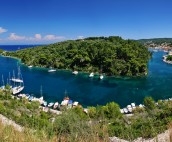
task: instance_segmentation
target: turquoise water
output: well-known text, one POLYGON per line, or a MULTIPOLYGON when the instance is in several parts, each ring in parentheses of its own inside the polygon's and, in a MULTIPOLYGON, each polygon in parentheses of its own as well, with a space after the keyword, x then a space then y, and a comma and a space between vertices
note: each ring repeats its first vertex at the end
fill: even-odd
MULTIPOLYGON (((83 74, 79 73, 76 77, 69 71, 59 71, 52 73, 48 73, 46 69, 34 68, 30 69, 22 64, 21 69, 22 74, 25 84, 25 88, 23 93, 28 93, 33 94, 38 97, 40 96, 40 87, 42 84, 44 99, 50 101, 57 101, 61 102, 65 95, 64 96, 65 89, 68 93, 68 96, 73 100, 79 101, 82 105, 87 106, 103 105, 109 102, 114 101, 120 104, 121 108, 133 102, 137 104, 142 103, 145 96, 152 96, 156 100, 160 99, 164 99, 172 97, 172 65, 167 64, 162 61, 162 56, 167 53, 160 51, 154 53, 152 58, 149 63, 149 73, 147 77, 134 78, 124 77, 119 78, 111 77, 106 77, 102 80, 98 80, 98 76, 92 79, 88 78, 88 74, 83 74)), ((0 75, 3 74, 4 78, 8 78, 8 74, 14 70, 17 74, 17 60, 5 57, 0 57, 0 75)))

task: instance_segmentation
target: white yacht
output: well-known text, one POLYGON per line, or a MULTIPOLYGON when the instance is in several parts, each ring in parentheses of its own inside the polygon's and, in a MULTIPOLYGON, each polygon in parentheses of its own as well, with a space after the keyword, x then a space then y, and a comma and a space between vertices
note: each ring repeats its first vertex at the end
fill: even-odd
POLYGON ((18 78, 13 78, 10 80, 14 81, 12 82, 23 83, 23 80, 22 80, 18 78))
POLYGON ((94 72, 90 73, 89 77, 92 78, 90 77, 94 77, 94 73, 92 73, 94 72))
POLYGON ((27 67, 31 68, 34 66, 30 65, 27 67))
POLYGON ((24 86, 18 86, 13 88, 12 87, 12 91, 13 95, 20 93, 24 88, 24 86))
POLYGON ((14 82, 21 83, 23 83, 22 76, 21 77, 20 67, 18 67, 18 78, 15 78, 15 74, 13 70, 13 76, 11 80, 14 82))
POLYGON ((56 70, 51 68, 47 71, 50 72, 55 72, 56 70))
POLYGON ((72 74, 77 75, 78 73, 78 71, 73 71, 72 74))

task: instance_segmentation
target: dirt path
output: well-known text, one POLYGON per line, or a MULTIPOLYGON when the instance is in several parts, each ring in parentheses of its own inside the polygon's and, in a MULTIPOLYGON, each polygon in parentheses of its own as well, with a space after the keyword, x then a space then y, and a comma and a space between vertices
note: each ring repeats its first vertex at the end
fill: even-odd
POLYGON ((6 125, 10 125, 14 127, 17 131, 21 132, 25 129, 24 128, 17 124, 13 121, 4 116, 0 114, 0 120, 2 123, 2 124, 6 125))

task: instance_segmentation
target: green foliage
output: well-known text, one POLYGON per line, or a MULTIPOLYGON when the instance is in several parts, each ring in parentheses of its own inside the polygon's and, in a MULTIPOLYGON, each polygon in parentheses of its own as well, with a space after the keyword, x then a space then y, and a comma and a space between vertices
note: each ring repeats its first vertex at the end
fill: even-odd
POLYGON ((172 61, 172 55, 168 55, 166 59, 168 61, 172 61))
POLYGON ((121 115, 120 109, 119 105, 114 102, 109 102, 111 103, 107 103, 106 106, 103 106, 102 109, 105 115, 105 117, 107 117, 109 119, 115 118, 119 118, 121 115))
POLYGON ((21 59, 25 64, 43 67, 51 67, 60 69, 75 70, 83 71, 88 72, 102 72, 108 75, 119 75, 136 76, 145 74, 147 71, 147 64, 150 57, 150 52, 141 44, 135 41, 131 40, 124 40, 120 37, 110 36, 112 37, 93 37, 87 38, 83 40, 77 40, 73 41, 71 40, 57 43, 45 46, 35 47, 36 48, 25 49, 14 52, 8 52, 4 55, 13 56, 21 59))
POLYGON ((152 97, 145 97, 144 100, 144 105, 145 105, 147 109, 151 110, 155 109, 156 105, 155 107, 155 102, 152 97))
POLYGON ((97 112, 96 107, 89 107, 88 110, 88 116, 91 118, 95 118, 97 114, 97 112))
POLYGON ((73 112, 74 112, 82 119, 87 119, 89 117, 86 115, 87 114, 83 112, 83 108, 79 106, 77 106, 73 108, 73 112))
POLYGON ((40 137, 44 136, 50 139, 56 135, 56 141, 69 141, 73 142, 78 141, 91 141, 96 142, 100 140, 107 141, 109 136, 114 136, 131 141, 139 137, 148 138, 152 138, 158 134, 163 132, 167 129, 167 125, 172 122, 172 101, 158 101, 158 105, 156 107, 154 101, 151 97, 147 97, 144 99, 144 103, 146 110, 146 112, 144 108, 141 109, 137 108, 133 116, 125 116, 120 113, 119 105, 113 102, 108 103, 104 106, 88 107, 88 115, 84 112, 82 107, 77 107, 63 111, 61 115, 56 115, 49 112, 44 112, 39 108, 39 104, 36 102, 29 102, 24 99, 19 100, 10 98, 4 89, 4 91, 0 90, 0 113, 13 120, 17 123, 21 125, 31 129, 40 137))
POLYGON ((65 112, 56 119, 54 123, 54 129, 57 133, 58 141, 59 139, 59 142, 62 137, 66 137, 67 139, 67 141, 71 141, 71 142, 80 140, 85 141, 97 141, 95 140, 94 140, 93 135, 95 134, 94 130, 90 129, 90 128, 89 124, 85 121, 83 121, 77 113, 72 110, 68 110, 70 111, 65 112), (91 139, 92 137, 93 139, 91 139), (80 139, 81 138, 83 139, 80 139))
POLYGON ((5 50, 0 49, 0 53, 1 55, 4 51, 5 50))

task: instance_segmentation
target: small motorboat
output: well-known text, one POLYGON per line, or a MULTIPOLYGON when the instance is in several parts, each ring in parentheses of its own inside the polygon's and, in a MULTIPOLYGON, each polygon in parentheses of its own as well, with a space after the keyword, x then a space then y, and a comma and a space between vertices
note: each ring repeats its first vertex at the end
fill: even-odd
POLYGON ((90 77, 94 77, 94 73, 92 73, 94 72, 90 73, 89 77, 92 78, 90 77))
POLYGON ((78 73, 78 71, 73 71, 72 74, 77 75, 78 73))
POLYGON ((53 69, 49 69, 48 72, 55 72, 57 70, 53 69))
POLYGON ((44 105, 46 108, 47 104, 47 101, 44 101, 43 103, 43 107, 44 105))
POLYGON ((48 107, 51 107, 55 104, 52 102, 48 104, 48 107))
POLYGON ((31 68, 34 66, 30 65, 27 67, 31 68))
POLYGON ((100 78, 101 81, 104 77, 103 75, 100 75, 99 79, 100 78))
POLYGON ((54 104, 53 109, 56 109, 59 105, 59 103, 57 102, 55 103, 54 104))

